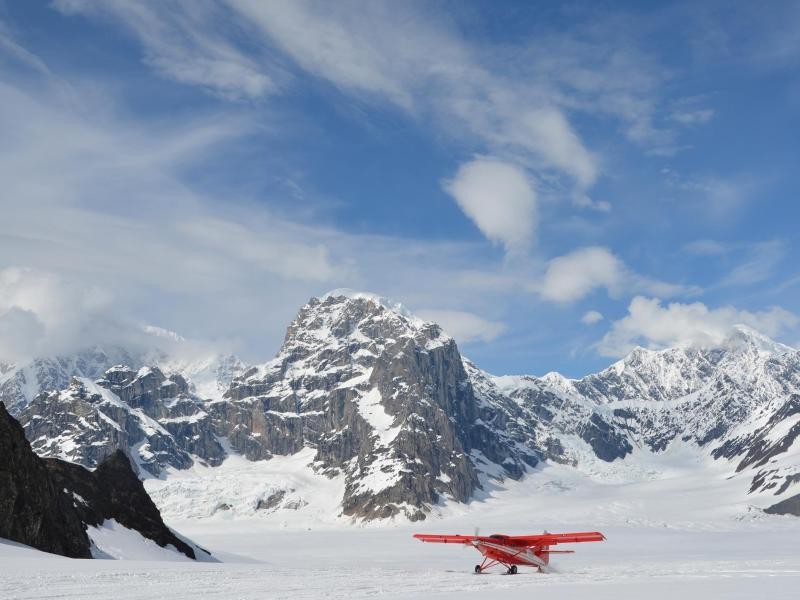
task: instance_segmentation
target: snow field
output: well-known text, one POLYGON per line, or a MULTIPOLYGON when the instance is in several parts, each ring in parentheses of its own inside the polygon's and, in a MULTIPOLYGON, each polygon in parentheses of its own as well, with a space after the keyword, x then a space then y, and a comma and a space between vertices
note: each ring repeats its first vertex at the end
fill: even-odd
MULTIPOLYGON (((291 486, 310 503, 300 508, 257 511, 233 509, 205 518, 192 517, 192 502, 161 505, 168 525, 210 550, 222 563, 163 562, 160 556, 137 554, 134 561, 76 561, 0 543, 0 597, 16 600, 118 598, 122 600, 166 597, 177 600, 238 599, 483 598, 527 598, 545 595, 554 598, 636 600, 796 598, 800 583, 800 518, 767 516, 739 500, 741 482, 730 478, 731 468, 720 462, 708 464, 688 448, 674 447, 656 461, 645 452, 630 458, 638 462, 625 481, 611 462, 591 476, 566 466, 550 465, 537 470, 520 482, 498 483, 481 498, 466 505, 444 503, 428 520, 415 524, 400 521, 354 525, 339 517, 334 508, 340 496, 333 488, 311 497, 302 486, 308 474, 303 461, 229 464, 220 489, 239 479, 241 498, 249 498, 246 485, 291 486), (601 530, 608 538, 606 542, 572 545, 577 554, 554 555, 551 573, 542 575, 525 568, 515 577, 496 573, 477 576, 470 572, 481 556, 473 549, 421 543, 411 538, 412 533, 472 533, 477 525, 482 533, 530 534, 542 531, 601 530), (274 463, 269 474, 262 467, 274 463)), ((184 485, 194 479, 197 493, 204 474, 184 472, 184 485)), ((209 483, 205 492, 212 497, 218 490, 209 483)), ((172 484, 168 481, 148 480, 147 485, 172 484)))

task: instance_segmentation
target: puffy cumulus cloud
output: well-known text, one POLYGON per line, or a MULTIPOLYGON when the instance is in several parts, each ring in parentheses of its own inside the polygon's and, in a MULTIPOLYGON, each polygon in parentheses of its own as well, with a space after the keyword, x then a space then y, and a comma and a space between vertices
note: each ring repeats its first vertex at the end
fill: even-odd
POLYGON ((540 283, 532 286, 544 300, 562 303, 572 302, 582 298, 599 288, 604 288, 613 298, 624 292, 643 292, 665 296, 671 296, 679 294, 696 294, 700 290, 696 287, 659 281, 636 273, 627 267, 624 262, 607 248, 600 246, 591 246, 578 249, 570 253, 550 260, 540 283))
POLYGON ((578 300, 597 288, 604 287, 612 294, 619 293, 627 276, 627 270, 623 262, 605 247, 593 246, 578 249, 569 254, 552 259, 548 265, 538 293, 545 299, 558 302, 568 302, 578 300))
POLYGON ((96 341, 98 333, 106 328, 109 323, 107 315, 112 306, 112 295, 96 287, 66 281, 50 273, 25 268, 5 268, 0 271, 0 361, 12 362, 44 353, 57 353, 68 347, 74 339, 82 337, 96 341))
POLYGON ((656 349, 675 346, 712 346, 722 343, 731 333, 736 325, 746 325, 772 338, 797 325, 799 321, 796 315, 779 307, 773 307, 765 311, 753 312, 737 309, 731 306, 725 306, 713 309, 700 302, 690 303, 669 303, 665 307, 659 299, 638 296, 632 299, 626 316, 614 322, 597 347, 601 355, 616 357, 623 356, 639 345, 656 349))
POLYGON ((511 252, 523 250, 530 242, 535 232, 537 216, 537 200, 535 191, 525 173, 516 166, 490 158, 479 158, 461 166, 453 179, 444 183, 445 189, 456 201, 461 209, 476 225, 485 236, 492 241, 501 243, 511 252))
POLYGON ((602 320, 603 320, 604 316, 599 311, 593 310, 585 312, 581 319, 581 323, 588 325, 592 325, 597 323, 602 320))
POLYGON ((438 324, 459 343, 467 343, 477 341, 490 342, 506 331, 507 327, 504 323, 485 319, 471 312, 452 310, 432 310, 418 310, 417 315, 425 320, 434 322, 438 324))

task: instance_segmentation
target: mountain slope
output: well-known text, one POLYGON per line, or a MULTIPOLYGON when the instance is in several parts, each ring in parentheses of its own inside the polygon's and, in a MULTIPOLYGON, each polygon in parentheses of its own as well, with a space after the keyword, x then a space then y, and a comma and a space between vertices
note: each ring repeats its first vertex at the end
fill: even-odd
POLYGON ((211 417, 203 408, 204 402, 190 392, 186 380, 179 374, 164 375, 157 367, 144 367, 136 371, 119 365, 108 370, 96 381, 86 378, 73 378, 66 390, 45 392, 35 397, 18 416, 35 451, 43 456, 59 457, 92 468, 116 450, 121 449, 130 454, 141 467, 156 477, 168 466, 179 469, 188 468, 196 458, 217 466, 225 456, 225 452, 213 433, 211 417))
POLYGON ((64 493, 53 481, 44 462, 32 452, 21 427, 6 410, 4 404, 0 403, 0 497, 0 537, 23 543, 44 551, 76 558, 90 558, 90 543, 70 496, 64 493))
MULTIPOLYGON (((607 369, 579 380, 568 380, 557 374, 549 374, 541 378, 490 378, 497 388, 510 397, 534 396, 532 401, 544 418, 565 433, 576 433, 591 444, 596 457, 605 460, 621 459, 635 447, 659 454, 676 441, 693 444, 700 453, 731 462, 731 472, 750 472, 751 482, 746 491, 757 503, 775 502, 774 496, 783 496, 800 478, 800 429, 797 400, 800 389, 800 353, 744 327, 737 327, 725 342, 714 348, 674 348, 658 351, 639 348, 607 369), (605 431, 600 447, 585 438, 583 424, 604 421, 599 429, 605 431), (541 390, 551 391, 556 399, 550 397, 541 390)), ((578 463, 580 448, 569 452, 578 463)))
POLYGON ((187 380, 190 390, 206 398, 217 398, 229 387, 231 380, 248 368, 241 360, 230 354, 198 353, 189 348, 182 348, 183 341, 174 341, 171 354, 155 346, 148 350, 131 350, 114 346, 104 348, 97 346, 80 350, 70 355, 38 357, 18 364, 0 363, 0 400, 5 404, 12 415, 17 415, 41 392, 65 389, 74 377, 94 380, 101 377, 110 368, 117 365, 124 365, 135 372, 145 366, 156 366, 166 371, 179 373, 187 380))
POLYGON ((0 402, 0 454, 4 458, 0 472, 0 536, 38 549, 74 558, 110 557, 107 553, 99 553, 95 538, 99 529, 110 524, 118 525, 121 533, 154 542, 161 547, 171 547, 192 560, 200 553, 205 560, 209 558, 208 553, 186 542, 167 528, 124 453, 118 450, 101 462, 93 472, 79 465, 53 458, 43 459, 35 454, 25 438, 23 429, 0 402))
MULTIPOLYGON (((615 463, 621 473, 642 452, 658 456, 676 444, 686 445, 699 455, 729 466, 731 476, 748 480, 736 502, 748 501, 765 508, 796 494, 800 476, 799 443, 800 353, 744 327, 736 328, 725 342, 714 348, 638 349, 605 370, 574 381, 552 372, 544 376, 492 376, 462 357, 455 342, 435 324, 419 320, 400 306, 373 295, 339 290, 309 301, 290 325, 280 351, 272 361, 248 368, 235 359, 216 368, 193 366, 194 372, 215 373, 216 382, 205 397, 182 374, 163 372, 156 367, 115 367, 92 379, 79 376, 62 391, 39 394, 20 415, 36 451, 93 466, 117 447, 127 451, 146 473, 168 479, 172 473, 207 464, 209 474, 233 452, 256 462, 283 456, 306 456, 309 471, 342 482, 341 514, 366 519, 400 516, 417 520, 445 501, 466 502, 505 478, 518 479, 545 460, 592 473, 608 471, 601 465, 615 463), (231 383, 219 394, 222 377, 231 383)), ((291 483, 287 487, 264 486, 252 498, 252 511, 285 506, 295 510, 306 502, 291 483)), ((170 505, 168 486, 159 488, 159 500, 170 505)), ((286 481, 314 481, 314 477, 297 474, 286 481)))

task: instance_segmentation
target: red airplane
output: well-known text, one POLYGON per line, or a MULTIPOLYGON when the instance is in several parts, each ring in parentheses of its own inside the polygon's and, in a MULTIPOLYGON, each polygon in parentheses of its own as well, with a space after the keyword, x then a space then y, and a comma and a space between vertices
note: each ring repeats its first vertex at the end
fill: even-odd
POLYGON ((500 563, 507 568, 507 574, 517 574, 517 565, 536 567, 541 572, 546 571, 551 553, 574 553, 570 550, 550 550, 550 546, 559 544, 604 541, 605 537, 601 532, 546 533, 545 534, 524 536, 510 536, 498 534, 482 536, 424 534, 415 534, 413 537, 423 542, 470 545, 476 548, 484 557, 483 562, 474 568, 474 573, 479 574, 500 563))

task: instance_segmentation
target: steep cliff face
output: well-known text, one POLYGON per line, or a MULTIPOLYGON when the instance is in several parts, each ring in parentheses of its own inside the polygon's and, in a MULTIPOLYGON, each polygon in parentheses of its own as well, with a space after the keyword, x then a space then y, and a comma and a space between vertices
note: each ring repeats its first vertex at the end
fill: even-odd
POLYGON ((71 495, 53 481, 45 464, 31 449, 26 439, 22 428, 7 411, 4 404, 0 402, 0 481, 0 536, 44 551, 75 558, 91 558, 90 542, 71 495))
POLYGON ((520 477, 526 464, 536 465, 538 453, 509 443, 506 434, 480 420, 482 408, 474 393, 455 342, 436 325, 418 320, 399 307, 371 295, 334 292, 322 299, 311 299, 291 324, 278 357, 234 380, 223 401, 210 404, 218 434, 227 436, 232 446, 253 460, 298 451, 306 445, 316 449, 315 467, 331 475, 343 473, 347 483, 342 506, 344 514, 368 518, 405 514, 413 519, 424 518, 424 510, 446 497, 465 502, 478 486, 481 464, 496 463, 507 476, 520 477))

